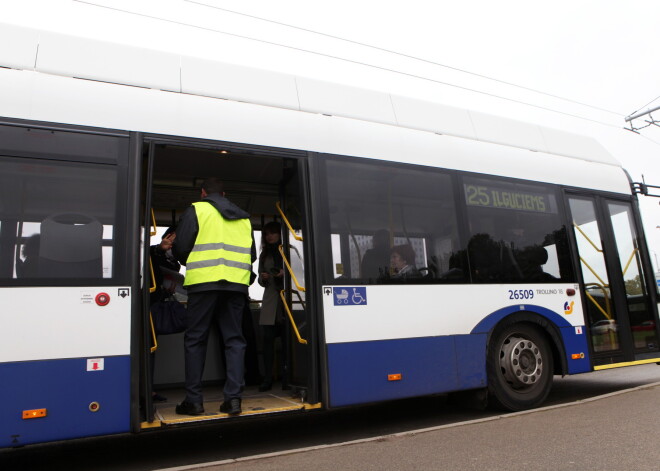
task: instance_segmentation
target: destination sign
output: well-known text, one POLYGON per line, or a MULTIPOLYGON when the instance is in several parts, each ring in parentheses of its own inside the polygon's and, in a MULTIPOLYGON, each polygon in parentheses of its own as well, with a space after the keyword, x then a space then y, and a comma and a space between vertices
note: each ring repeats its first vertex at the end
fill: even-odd
POLYGON ((465 184, 465 189, 467 204, 472 206, 476 206, 508 209, 548 213, 552 212, 549 195, 543 194, 519 191, 511 191, 484 185, 465 184))

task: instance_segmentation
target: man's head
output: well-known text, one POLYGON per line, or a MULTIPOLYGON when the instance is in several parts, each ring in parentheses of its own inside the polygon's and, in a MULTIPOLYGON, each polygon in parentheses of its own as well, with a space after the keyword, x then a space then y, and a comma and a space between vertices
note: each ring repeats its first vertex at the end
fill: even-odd
POLYGON ((224 187, 222 182, 219 178, 211 177, 204 180, 201 185, 201 190, 203 198, 209 195, 214 194, 218 194, 224 197, 224 187))

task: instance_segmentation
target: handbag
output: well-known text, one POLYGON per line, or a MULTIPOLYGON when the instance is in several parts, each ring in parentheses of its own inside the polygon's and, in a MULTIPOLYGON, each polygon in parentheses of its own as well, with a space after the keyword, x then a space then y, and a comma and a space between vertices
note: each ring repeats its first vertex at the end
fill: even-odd
POLYGON ((178 301, 172 299, 154 303, 151 307, 151 313, 154 324, 154 328, 157 335, 165 335, 179 333, 186 330, 186 307, 178 301))

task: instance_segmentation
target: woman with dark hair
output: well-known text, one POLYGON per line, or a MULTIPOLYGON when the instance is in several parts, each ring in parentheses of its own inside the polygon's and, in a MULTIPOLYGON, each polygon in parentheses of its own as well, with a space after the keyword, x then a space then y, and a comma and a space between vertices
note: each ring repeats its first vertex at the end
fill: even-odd
POLYGON ((264 371, 263 383, 259 386, 259 391, 266 391, 272 389, 273 375, 273 367, 275 355, 275 337, 282 337, 282 304, 279 292, 283 289, 283 281, 284 277, 282 257, 278 249, 281 242, 281 225, 277 222, 273 221, 266 224, 262 229, 261 248, 258 270, 259 274, 258 283, 265 288, 259 320, 263 335, 263 349, 264 371))
POLYGON ((390 252, 390 261, 394 273, 391 277, 401 279, 419 277, 421 276, 415 265, 415 253, 412 247, 408 244, 398 245, 393 247, 390 252))

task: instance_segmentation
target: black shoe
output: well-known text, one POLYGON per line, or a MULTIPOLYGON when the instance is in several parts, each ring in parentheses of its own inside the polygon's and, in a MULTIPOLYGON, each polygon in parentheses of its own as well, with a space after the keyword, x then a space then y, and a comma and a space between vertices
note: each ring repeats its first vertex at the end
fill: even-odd
POLYGON ((258 387, 258 391, 261 392, 263 392, 268 391, 272 389, 272 383, 264 382, 258 387))
POLYGON ((220 407, 219 411, 223 413, 227 413, 229 415, 237 415, 242 412, 241 405, 241 399, 237 398, 233 398, 228 401, 223 402, 220 407))
POLYGON ((163 396, 158 393, 153 393, 152 397, 152 401, 155 402, 166 402, 167 400, 167 398, 163 396))
POLYGON ((200 403, 192 403, 185 401, 181 402, 183 403, 177 405, 175 410, 177 414, 184 415, 198 416, 204 414, 204 406, 200 403))

